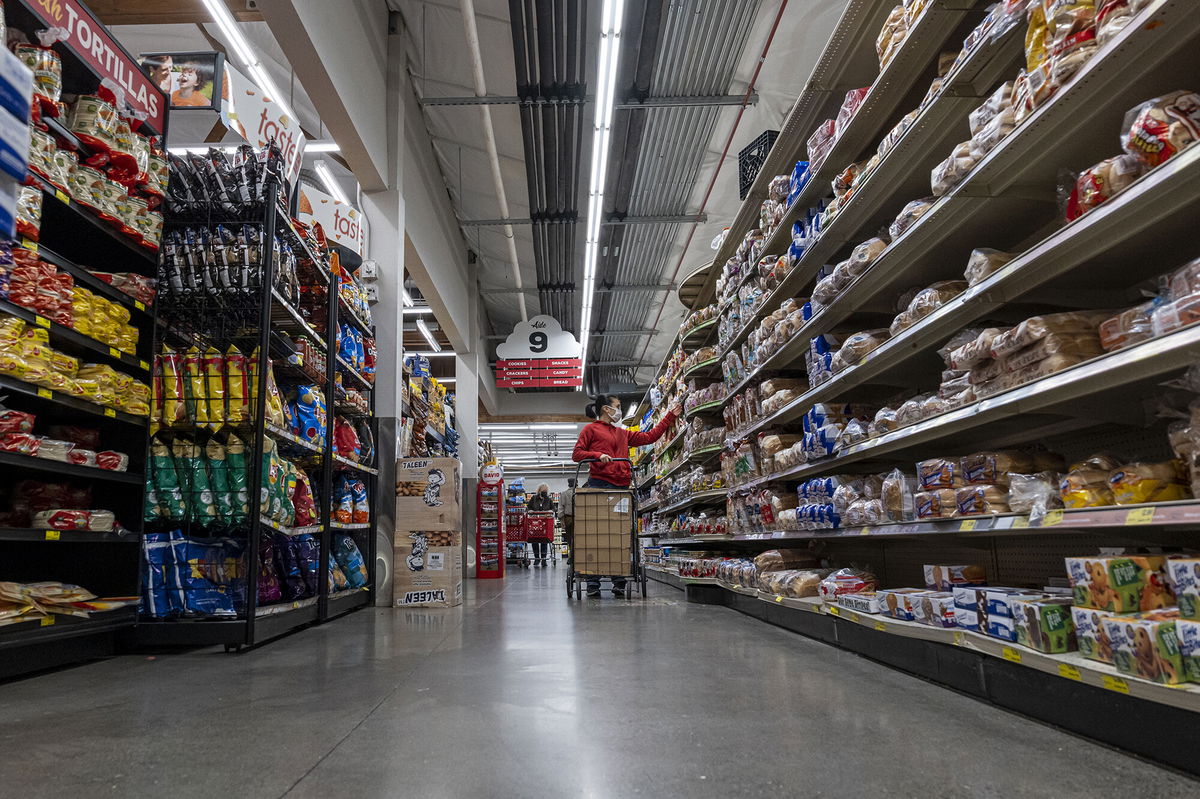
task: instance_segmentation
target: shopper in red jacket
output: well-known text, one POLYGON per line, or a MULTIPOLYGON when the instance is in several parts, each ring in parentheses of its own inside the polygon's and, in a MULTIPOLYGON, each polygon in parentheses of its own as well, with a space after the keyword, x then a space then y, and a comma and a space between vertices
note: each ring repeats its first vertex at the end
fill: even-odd
MULTIPOLYGON (((662 437, 679 415, 679 403, 672 406, 654 428, 647 432, 631 432, 616 424, 624 417, 619 398, 615 396, 599 396, 585 408, 587 416, 595 420, 584 427, 577 440, 572 456, 575 463, 591 459, 598 462, 590 462, 587 488, 613 489, 629 488, 631 480, 631 469, 628 461, 619 459, 628 459, 630 448, 654 443, 662 437)), ((588 596, 598 596, 600 592, 599 577, 589 578, 587 589, 588 596)), ((625 580, 613 577, 613 591, 616 596, 625 592, 625 580)))

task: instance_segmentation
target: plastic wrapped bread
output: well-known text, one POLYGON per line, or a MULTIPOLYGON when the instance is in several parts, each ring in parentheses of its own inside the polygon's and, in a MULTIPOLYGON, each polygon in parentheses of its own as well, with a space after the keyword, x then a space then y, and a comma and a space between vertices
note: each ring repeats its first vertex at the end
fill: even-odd
POLYGON ((784 449, 791 447, 803 438, 801 434, 766 434, 760 435, 759 442, 760 450, 764 455, 773 456, 784 449))
POLYGON ((972 136, 976 135, 985 128, 990 121, 1007 109, 1011 109, 1012 102, 1013 82, 1009 81, 1003 84, 990 95, 984 103, 970 113, 968 120, 972 136))
POLYGON ((971 157, 977 162, 982 159, 989 153, 1007 136, 1014 130, 1017 122, 1015 112, 1010 108, 1005 108, 989 120, 983 128, 972 136, 970 147, 971 157))
POLYGON ((1015 371, 1006 372, 995 379, 974 386, 977 395, 982 398, 1015 388, 1075 366, 1091 359, 1087 356, 1059 354, 1051 356, 1031 365, 1015 371))
POLYGON ((986 360, 991 359, 991 351, 994 339, 1004 331, 999 328, 985 328, 974 339, 951 350, 948 354, 948 365, 955 370, 968 370, 986 360))
POLYGON ((947 158, 935 166, 931 171, 931 191, 934 197, 942 197, 949 193, 975 166, 978 160, 972 153, 972 142, 969 140, 958 144, 947 158))
POLYGON ((971 386, 978 386, 986 384, 998 379, 1007 372, 1004 359, 987 359, 978 363, 968 371, 968 381, 971 386))
POLYGON ((871 352, 883 345, 891 337, 886 329, 877 329, 856 333, 847 337, 833 359, 831 366, 832 372, 837 373, 857 364, 871 352))
POLYGON ((1189 91, 1178 91, 1150 100, 1134 108, 1127 114, 1121 141, 1125 152, 1136 157, 1150 167, 1158 166, 1200 138, 1200 94, 1189 91))
POLYGON ((972 485, 963 488, 957 489, 955 493, 956 509, 958 515, 965 516, 1006 513, 1010 512, 1008 491, 1005 487, 997 485, 972 485))
POLYGON ((769 396, 783 390, 799 391, 803 392, 808 388, 806 380, 793 378, 770 378, 763 381, 760 385, 760 396, 764 397, 769 396))
POLYGON ((922 491, 928 491, 938 489, 950 489, 965 486, 959 459, 949 458, 935 458, 916 463, 917 482, 922 491))
POLYGON ((889 236, 893 241, 913 226, 936 202, 936 198, 931 197, 912 201, 905 206, 889 227, 889 236))
POLYGON ((1192 295, 1181 299, 1166 303, 1154 309, 1151 315, 1151 328, 1154 336, 1162 336, 1181 328, 1200 321, 1200 295, 1192 295))
POLYGON ((1077 177, 1066 203, 1065 217, 1067 221, 1073 221, 1110 199, 1145 174, 1148 168, 1145 162, 1135 156, 1127 154, 1107 159, 1081 172, 1077 177))
POLYGON ((1015 450, 999 450, 974 453, 960 459, 960 469, 963 478, 968 485, 1006 485, 1009 473, 1030 471, 1034 464, 1032 457, 1026 453, 1015 450))
POLYGON ((896 422, 899 427, 903 427, 915 424, 921 421, 925 418, 925 403, 929 399, 929 395, 922 395, 908 400, 900 405, 896 411, 896 422))
MULTIPOLYGON (((966 290, 967 284, 963 281, 940 281, 918 292, 909 303, 905 313, 900 316, 910 320, 907 325, 901 326, 901 330, 921 320, 966 290)), ((901 322, 901 317, 897 317, 893 324, 893 336, 896 332, 895 327, 901 322)))
POLYGON ((1011 373, 1023 369, 1055 355, 1067 355, 1078 356, 1087 359, 1103 354, 1103 350, 1098 333, 1071 334, 1067 333, 1053 333, 1008 356, 1004 360, 1005 369, 1011 373))
POLYGON ((879 410, 872 421, 868 432, 874 435, 878 435, 894 431, 900 427, 897 418, 897 412, 895 408, 885 407, 879 410))
POLYGON ((1109 475, 1121 465, 1113 456, 1101 453, 1071 465, 1067 472, 1061 479, 1059 485, 1059 495, 1064 507, 1070 509, 1107 506, 1116 504, 1109 483, 1109 475))
POLYGON ((938 396, 944 399, 948 399, 958 395, 970 388, 969 377, 969 372, 948 371, 943 373, 942 381, 939 387, 938 396))
POLYGON ((900 522, 909 521, 915 518, 914 498, 917 488, 917 482, 915 478, 906 475, 898 469, 893 471, 882 481, 881 498, 883 511, 887 520, 893 522, 900 522))
POLYGON ((923 519, 950 518, 956 515, 957 507, 957 497, 955 489, 936 489, 938 490, 917 492, 914 496, 914 507, 916 518, 923 519))
POLYGON ((1048 509, 1062 508, 1062 501, 1059 495, 1059 478, 1055 472, 1038 472, 1031 474, 1008 474, 1009 494, 1009 507, 1012 512, 1030 514, 1040 518, 1048 509))
POLYGON ((1110 473, 1108 479, 1114 502, 1119 505, 1124 505, 1183 500, 1191 497, 1184 463, 1175 459, 1160 463, 1138 462, 1125 464, 1110 473))
POLYGON ((1137 13, 1150 4, 1151 0, 1098 0, 1095 20, 1096 24, 1098 44, 1102 46, 1122 31, 1137 13))
POLYGON ((1015 257, 1011 254, 987 248, 981 248, 972 251, 964 274, 968 286, 974 286, 998 271, 1015 257))
POLYGON ((1075 74, 1096 52, 1096 0, 1046 0, 1045 4, 1048 35, 1048 45, 1051 56, 1051 79, 1056 86, 1061 86, 1075 74))
POLYGON ((903 5, 897 5, 891 12, 885 22, 876 40, 876 48, 881 70, 889 62, 900 42, 902 42, 907 32, 903 5))
POLYGON ((1052 334, 1081 334, 1092 333, 1098 335, 1098 326, 1112 314, 1108 312, 1066 312, 1032 317, 992 339, 991 355, 996 358, 1005 358, 1052 334))

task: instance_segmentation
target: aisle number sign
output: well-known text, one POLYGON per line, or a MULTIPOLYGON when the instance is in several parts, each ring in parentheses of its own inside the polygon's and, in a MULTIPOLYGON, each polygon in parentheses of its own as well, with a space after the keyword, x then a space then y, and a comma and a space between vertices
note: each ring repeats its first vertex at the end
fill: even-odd
POLYGON ((555 318, 545 315, 539 315, 518 324, 504 342, 497 347, 496 386, 503 388, 580 388, 582 384, 582 363, 580 346, 572 334, 564 330, 555 318))

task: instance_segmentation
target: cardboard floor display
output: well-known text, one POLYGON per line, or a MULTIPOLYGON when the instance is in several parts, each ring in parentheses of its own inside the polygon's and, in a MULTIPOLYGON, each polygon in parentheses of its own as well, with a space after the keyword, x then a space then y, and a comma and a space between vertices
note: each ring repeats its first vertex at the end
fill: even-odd
POLYGON ((455 458, 418 458, 398 460, 396 464, 396 530, 454 531, 461 529, 461 463, 455 458))
POLYGON ((455 458, 415 458, 398 460, 396 464, 396 507, 393 558, 393 604, 397 607, 453 607, 462 604, 463 590, 461 511, 461 465, 455 458))

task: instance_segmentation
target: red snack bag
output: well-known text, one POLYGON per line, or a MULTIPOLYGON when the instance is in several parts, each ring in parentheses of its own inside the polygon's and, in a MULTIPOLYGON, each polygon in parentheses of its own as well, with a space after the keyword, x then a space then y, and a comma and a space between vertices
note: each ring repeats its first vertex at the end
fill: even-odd
POLYGON ((1121 138, 1124 151, 1138 158, 1151 167, 1161 164, 1195 141, 1200 138, 1200 95, 1189 91, 1178 91, 1146 102, 1131 110, 1126 116, 1125 132, 1121 138))
POLYGON ((0 433, 28 433, 32 432, 36 417, 32 414, 14 410, 0 409, 0 433))
POLYGON ((100 451, 95 453, 96 466, 103 469, 114 471, 126 471, 128 467, 128 456, 123 453, 112 451, 100 451))
POLYGON ((36 456, 40 445, 40 439, 32 434, 23 432, 0 433, 0 451, 17 454, 36 456))
POLYGON ((345 418, 337 417, 335 421, 334 436, 334 447, 335 453, 351 461, 359 462, 361 453, 361 444, 354 428, 345 418))

